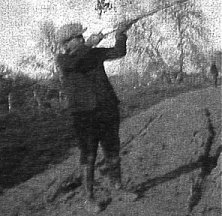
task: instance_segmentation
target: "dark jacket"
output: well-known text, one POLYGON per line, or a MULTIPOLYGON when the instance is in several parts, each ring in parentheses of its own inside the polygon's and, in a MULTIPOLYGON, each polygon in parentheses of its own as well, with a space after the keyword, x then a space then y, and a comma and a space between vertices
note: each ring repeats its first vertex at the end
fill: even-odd
POLYGON ((218 76, 218 72, 217 67, 215 63, 212 63, 210 70, 210 73, 214 76, 218 76))
POLYGON ((103 63, 107 60, 111 60, 120 58, 126 55, 126 44, 127 36, 124 34, 117 34, 115 46, 111 48, 92 48, 85 46, 71 54, 58 54, 56 61, 62 75, 62 79, 64 91, 67 96, 68 100, 68 108, 73 112, 89 111, 94 109, 97 107, 110 107, 118 105, 119 101, 116 95, 112 86, 109 81, 107 76, 105 72, 103 63))

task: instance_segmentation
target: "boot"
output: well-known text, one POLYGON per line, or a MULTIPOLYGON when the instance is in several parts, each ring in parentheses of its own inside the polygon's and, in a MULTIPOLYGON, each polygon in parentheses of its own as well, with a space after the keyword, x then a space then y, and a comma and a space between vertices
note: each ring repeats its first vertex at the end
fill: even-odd
POLYGON ((117 179, 114 183, 113 181, 111 185, 112 190, 111 193, 114 198, 112 199, 119 201, 128 202, 132 202, 137 201, 135 200, 139 197, 138 196, 137 194, 126 190, 121 183, 121 180, 117 179))
POLYGON ((115 190, 117 191, 121 189, 122 188, 121 177, 121 173, 120 166, 119 166, 112 171, 110 171, 111 173, 110 172, 108 176, 109 180, 109 184, 110 188, 115 190))
POLYGON ((119 165, 116 169, 114 169, 112 174, 114 174, 110 177, 110 181, 112 190, 112 195, 114 198, 114 200, 126 202, 134 202, 138 197, 138 195, 134 193, 127 191, 123 186, 121 180, 121 169, 119 165))
POLYGON ((84 166, 83 171, 83 180, 85 195, 84 207, 87 212, 95 214, 101 211, 101 207, 99 205, 96 201, 94 197, 93 190, 93 185, 94 173, 94 169, 92 164, 87 164, 89 165, 84 166))
POLYGON ((115 189, 113 190, 117 190, 121 189, 122 185, 121 184, 121 170, 120 159, 119 157, 114 159, 113 159, 109 161, 108 160, 106 165, 107 167, 107 174, 110 188, 115 189))
POLYGON ((101 210, 101 208, 98 204, 94 199, 86 199, 84 203, 84 207, 87 212, 95 214, 99 213, 101 210))

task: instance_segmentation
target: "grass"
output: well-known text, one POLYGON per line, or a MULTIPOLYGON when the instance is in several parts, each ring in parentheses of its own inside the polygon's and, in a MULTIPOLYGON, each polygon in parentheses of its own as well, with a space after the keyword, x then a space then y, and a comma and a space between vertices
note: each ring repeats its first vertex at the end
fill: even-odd
POLYGON ((205 89, 213 84, 206 82, 204 83, 198 83, 194 84, 190 83, 177 84, 165 85, 158 85, 158 83, 154 83, 148 87, 140 87, 133 90, 129 91, 126 90, 126 93, 120 92, 119 91, 119 95, 121 102, 121 108, 122 118, 130 117, 137 114, 143 110, 149 109, 151 107, 168 98, 176 97, 177 95, 188 92, 192 91, 196 91, 201 89, 205 89))
MULTIPOLYGON (((133 110, 128 116, 129 117, 144 109, 147 111, 124 121, 120 130, 122 149, 126 152, 121 151, 123 178, 124 185, 130 190, 135 190, 139 196, 136 202, 127 204, 118 199, 116 194, 112 195, 112 201, 100 215, 117 215, 121 213, 128 215, 143 215, 148 212, 152 215, 185 215, 189 202, 191 207, 198 204, 201 192, 198 184, 194 185, 190 193, 191 179, 198 175, 201 167, 211 168, 208 164, 199 163, 199 155, 202 151, 196 147, 200 147, 202 140, 206 140, 208 136, 198 139, 203 135, 208 134, 206 125, 208 117, 202 112, 206 107, 211 112, 210 120, 215 130, 214 141, 218 140, 221 128, 220 107, 220 89, 211 87, 206 89, 204 85, 189 87, 180 85, 162 86, 154 85, 147 88, 136 89, 124 95, 123 102, 133 110), (163 101, 179 94, 178 98, 171 100, 163 101), (203 90, 185 94, 180 94, 198 89, 203 90), (155 106, 160 101, 164 102, 155 106), (190 195, 195 194, 189 200, 190 195)), ((2 212, 31 215, 52 215, 56 214, 67 215, 73 214, 80 215, 87 215, 79 206, 81 205, 82 187, 76 188, 73 183, 66 189, 73 189, 72 193, 63 190, 63 183, 69 183, 69 177, 77 176, 78 172, 75 154, 76 148, 72 148, 72 153, 68 151, 75 143, 71 128, 71 121, 67 115, 52 115, 46 113, 38 117, 25 115, 20 113, 12 113, 1 118, 2 123, 5 117, 8 124, 5 131, 0 132, 6 143, 0 147, 0 155, 1 161, 0 165, 5 175, 0 172, 1 185, 4 189, 14 187, 9 190, 4 190, 1 199, 2 212), (15 121, 21 123, 17 125, 12 123, 15 121), (16 185, 23 182, 25 184, 16 185), (56 198, 51 201, 51 197, 56 198), (70 158, 65 160, 71 154, 70 158)), ((109 196, 103 181, 96 173, 96 196, 102 200, 109 196)), ((212 169, 217 163, 218 153, 213 163, 212 169)), ((217 150, 219 143, 210 149, 217 150)), ((4 140, 0 136, 0 142, 4 140)))
MULTIPOLYGON (((17 112, 0 116, 0 123, 1 127, 0 136, 0 183, 2 188, 10 188, 22 182, 43 171, 49 167, 49 165, 58 163, 65 159, 68 155, 70 147, 77 145, 74 139, 71 125, 72 123, 70 118, 68 115, 64 114, 60 116, 47 113, 40 117, 26 115, 17 112)), ((120 106, 122 119, 132 116, 168 98, 173 97, 185 92, 206 88, 208 85, 204 84, 198 85, 179 85, 175 84, 170 86, 162 86, 154 84, 148 87, 143 87, 128 91, 120 96, 121 101, 122 101, 120 106)))

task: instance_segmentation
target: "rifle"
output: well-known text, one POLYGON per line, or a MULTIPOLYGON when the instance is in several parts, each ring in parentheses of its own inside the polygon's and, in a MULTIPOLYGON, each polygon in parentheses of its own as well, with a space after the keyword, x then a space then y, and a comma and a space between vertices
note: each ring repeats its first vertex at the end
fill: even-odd
POLYGON ((140 20, 146 17, 151 16, 156 13, 162 10, 164 10, 173 6, 177 4, 182 4, 190 0, 177 0, 177 1, 167 4, 163 7, 161 5, 154 9, 150 11, 149 12, 139 16, 137 18, 127 21, 128 22, 126 23, 126 21, 122 22, 123 23, 118 23, 116 26, 115 25, 113 30, 103 35, 103 39, 104 38, 109 35, 116 31, 121 24, 126 24, 126 26, 128 26, 128 28, 127 29, 131 27, 134 24, 140 20))

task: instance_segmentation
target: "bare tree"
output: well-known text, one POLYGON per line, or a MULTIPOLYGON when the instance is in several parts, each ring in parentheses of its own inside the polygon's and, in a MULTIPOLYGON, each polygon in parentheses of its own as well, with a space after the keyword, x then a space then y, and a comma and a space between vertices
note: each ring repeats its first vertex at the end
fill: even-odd
POLYGON ((12 70, 8 67, 5 65, 1 65, 0 68, 0 85, 1 99, 5 105, 6 103, 7 105, 7 109, 9 113, 12 111, 12 93, 13 79, 11 78, 12 70))
POLYGON ((97 11, 100 18, 101 18, 102 14, 107 12, 109 10, 113 9, 113 5, 112 2, 105 0, 97 0, 96 7, 95 5, 95 10, 97 11))
POLYGON ((183 77, 184 68, 185 60, 189 59, 192 63, 197 64, 200 57, 193 58, 200 54, 202 46, 201 43, 206 43, 207 39, 207 32, 204 26, 204 16, 202 11, 191 1, 188 1, 183 4, 177 4, 173 7, 170 8, 165 11, 164 15, 168 23, 173 23, 175 29, 177 33, 175 36, 177 41, 177 48, 179 52, 178 62, 179 64, 179 72, 178 76, 179 80, 177 81, 182 81, 183 77))
POLYGON ((39 47, 40 52, 44 54, 45 63, 45 67, 52 73, 56 73, 56 69, 54 59, 58 49, 58 44, 55 37, 56 33, 56 28, 53 22, 51 21, 46 21, 42 23, 40 23, 39 34, 39 36, 37 46, 38 49, 39 47))

